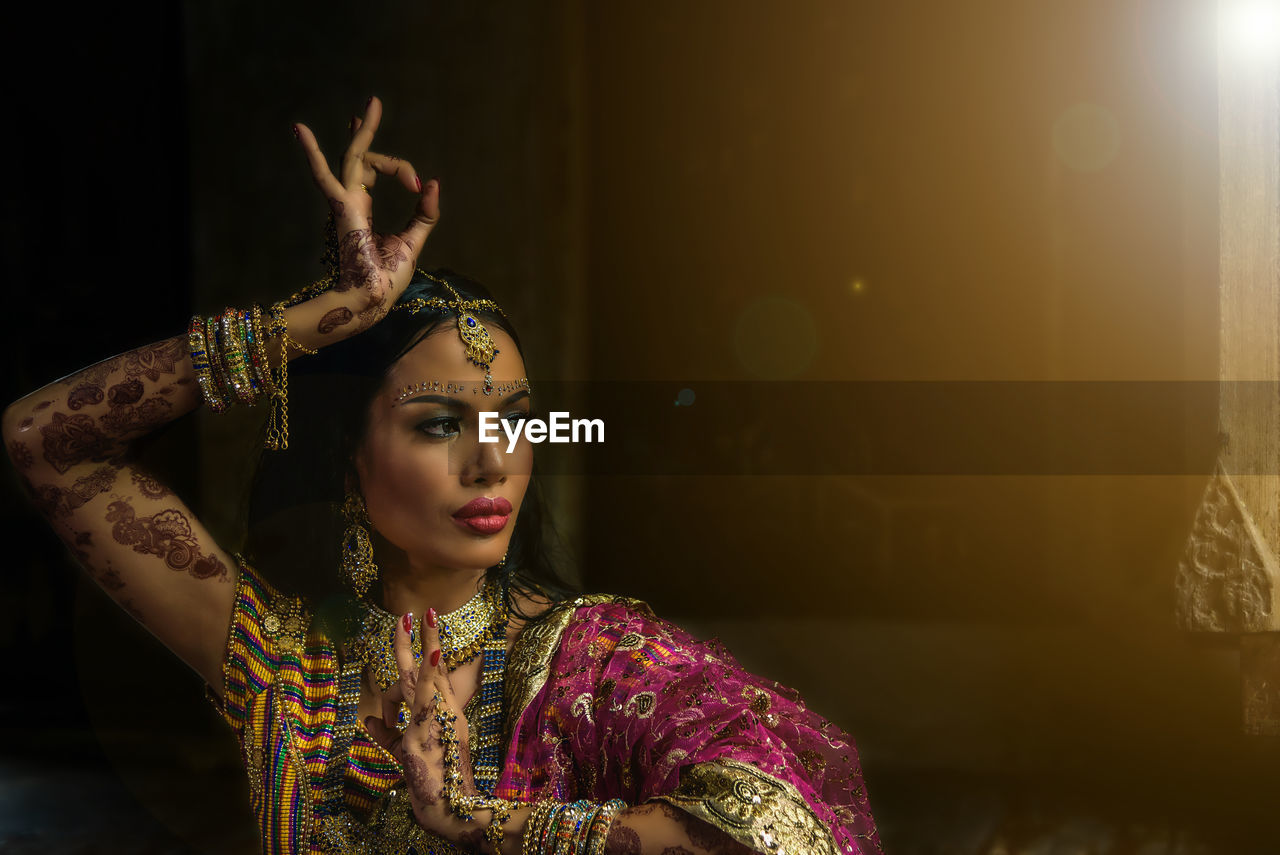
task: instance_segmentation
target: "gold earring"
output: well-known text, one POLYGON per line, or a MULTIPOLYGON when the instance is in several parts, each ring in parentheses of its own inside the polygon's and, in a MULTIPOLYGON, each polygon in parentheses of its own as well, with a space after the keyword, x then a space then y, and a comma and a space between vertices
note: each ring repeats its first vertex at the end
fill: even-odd
POLYGON ((349 492, 345 495, 342 507, 342 515, 347 522, 342 541, 342 573, 344 580, 359 598, 363 599, 379 572, 375 562, 369 531, 371 524, 363 498, 358 492, 349 492))

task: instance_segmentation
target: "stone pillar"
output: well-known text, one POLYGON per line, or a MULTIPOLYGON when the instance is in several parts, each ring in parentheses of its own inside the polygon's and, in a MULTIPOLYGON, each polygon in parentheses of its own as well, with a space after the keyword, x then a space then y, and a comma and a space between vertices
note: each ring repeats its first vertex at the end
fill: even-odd
POLYGON ((1220 448, 1216 469, 1207 486, 1177 576, 1177 617, 1184 630, 1232 635, 1241 646, 1244 728, 1252 734, 1280 734, 1280 615, 1276 547, 1280 542, 1280 398, 1276 393, 1280 364, 1280 61, 1275 45, 1252 51, 1239 44, 1240 30, 1232 24, 1248 0, 1219 0, 1220 324, 1220 448))

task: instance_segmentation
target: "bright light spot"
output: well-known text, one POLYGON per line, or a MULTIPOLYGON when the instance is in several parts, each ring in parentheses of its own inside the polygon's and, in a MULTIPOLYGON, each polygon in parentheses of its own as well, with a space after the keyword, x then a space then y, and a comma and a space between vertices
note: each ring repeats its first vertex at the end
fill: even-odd
POLYGON ((860 278, 855 278, 850 284, 851 291, 856 294, 863 293, 866 289, 866 284, 864 280, 860 278))
POLYGON ((1276 0, 1224 0, 1220 7, 1221 50, 1252 56, 1274 56, 1280 48, 1280 15, 1276 0))
POLYGON ((1095 104, 1083 103, 1071 107, 1062 113, 1055 122, 1052 131, 1052 139, 1055 152, 1064 165, 1079 172, 1093 172, 1103 169, 1113 160, 1119 150, 1121 135, 1118 121, 1108 110, 1095 104))

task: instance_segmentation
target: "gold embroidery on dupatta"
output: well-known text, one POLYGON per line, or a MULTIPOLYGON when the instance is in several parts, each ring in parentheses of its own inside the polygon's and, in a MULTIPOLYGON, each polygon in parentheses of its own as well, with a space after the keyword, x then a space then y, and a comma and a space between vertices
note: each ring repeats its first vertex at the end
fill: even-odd
POLYGON ((820 821, 798 790, 790 783, 773 777, 745 763, 722 759, 693 765, 682 770, 680 782, 673 793, 653 797, 667 802, 714 826, 745 845, 779 855, 839 855, 831 830, 820 821))
POLYGON ((644 601, 628 597, 605 594, 589 594, 554 605, 545 617, 520 632, 507 659, 504 697, 506 712, 502 741, 503 746, 509 744, 513 729, 529 704, 545 684, 550 670, 550 663, 556 652, 577 608, 607 603, 626 605, 648 617, 654 617, 652 610, 644 601))

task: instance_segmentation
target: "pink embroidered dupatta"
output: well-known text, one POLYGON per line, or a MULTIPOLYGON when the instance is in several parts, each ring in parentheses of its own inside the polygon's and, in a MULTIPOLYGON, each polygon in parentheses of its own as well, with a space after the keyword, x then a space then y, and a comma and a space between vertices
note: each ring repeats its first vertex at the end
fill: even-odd
POLYGON ((508 666, 506 755, 496 794, 526 802, 544 796, 565 800, 620 798, 633 805, 658 798, 683 809, 761 853, 881 853, 854 743, 847 733, 805 707, 797 691, 744 670, 718 640, 700 641, 676 625, 656 617, 644 602, 622 597, 595 595, 577 598, 522 634, 508 666))

